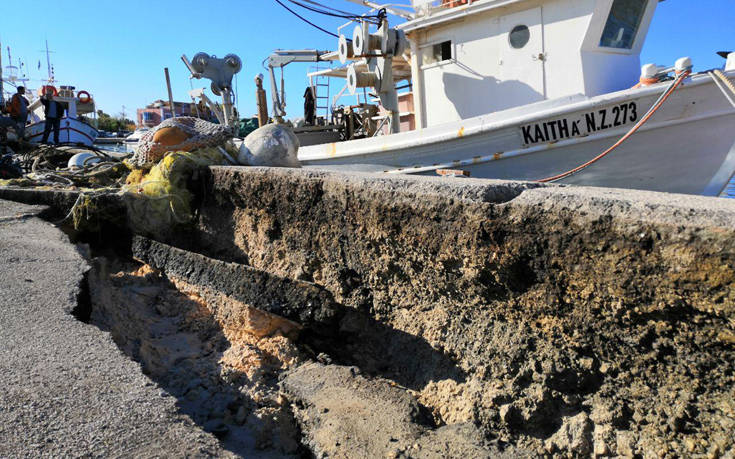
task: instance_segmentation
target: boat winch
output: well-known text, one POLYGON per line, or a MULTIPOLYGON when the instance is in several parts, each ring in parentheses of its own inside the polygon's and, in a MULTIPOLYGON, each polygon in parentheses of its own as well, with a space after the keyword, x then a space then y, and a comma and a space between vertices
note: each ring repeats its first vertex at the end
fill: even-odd
POLYGON ((381 104, 389 114, 390 132, 395 133, 400 132, 398 97, 393 74, 393 57, 402 56, 410 46, 404 32, 390 28, 387 19, 383 18, 381 24, 376 33, 370 33, 370 23, 366 21, 357 24, 353 31, 351 47, 344 35, 340 35, 338 45, 340 61, 345 62, 352 57, 360 57, 364 59, 349 66, 347 74, 347 87, 351 95, 355 95, 358 88, 371 88, 377 93, 381 104))

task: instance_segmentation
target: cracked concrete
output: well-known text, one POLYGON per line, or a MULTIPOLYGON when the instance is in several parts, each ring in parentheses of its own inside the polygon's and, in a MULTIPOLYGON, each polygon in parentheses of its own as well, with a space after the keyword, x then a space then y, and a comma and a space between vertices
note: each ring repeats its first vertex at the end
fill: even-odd
POLYGON ((200 430, 189 418, 178 411, 175 400, 141 373, 137 364, 122 354, 107 333, 79 321, 72 315, 88 264, 76 248, 61 231, 36 216, 45 208, 0 201, 0 249, 4 260, 0 265, 0 385, 0 457, 51 457, 84 456, 96 457, 229 456, 219 445, 215 437, 200 430))

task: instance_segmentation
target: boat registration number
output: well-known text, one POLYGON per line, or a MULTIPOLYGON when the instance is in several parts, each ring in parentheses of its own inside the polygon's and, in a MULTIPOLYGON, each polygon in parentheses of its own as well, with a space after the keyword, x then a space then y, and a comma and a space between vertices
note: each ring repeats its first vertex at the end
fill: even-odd
POLYGON ((637 106, 635 102, 630 102, 586 113, 578 116, 551 120, 521 126, 522 141, 524 146, 528 146, 543 143, 554 142, 570 138, 583 137, 594 133, 635 123, 639 115, 637 106))

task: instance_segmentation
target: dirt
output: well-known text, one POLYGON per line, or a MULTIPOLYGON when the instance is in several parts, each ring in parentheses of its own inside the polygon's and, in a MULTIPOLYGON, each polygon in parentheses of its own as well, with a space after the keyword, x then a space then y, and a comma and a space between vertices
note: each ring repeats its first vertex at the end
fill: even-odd
POLYGON ((114 340, 125 353, 140 363, 144 372, 161 386, 163 393, 177 398, 180 409, 204 429, 215 434, 229 450, 244 456, 301 456, 300 434, 288 402, 280 393, 277 377, 280 372, 297 365, 305 359, 291 338, 298 334, 299 327, 294 323, 225 299, 219 294, 169 279, 147 266, 97 258, 89 279, 93 305, 91 322, 111 333, 114 340), (240 312, 233 318, 233 308, 240 312))

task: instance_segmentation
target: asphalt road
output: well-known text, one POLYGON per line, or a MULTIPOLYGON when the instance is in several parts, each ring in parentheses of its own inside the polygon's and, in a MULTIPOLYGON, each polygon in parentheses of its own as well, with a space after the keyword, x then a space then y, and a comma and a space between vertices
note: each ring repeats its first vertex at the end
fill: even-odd
POLYGON ((229 456, 229 452, 221 450, 215 438, 199 429, 190 419, 176 411, 176 401, 142 374, 139 366, 121 353, 107 333, 77 320, 71 313, 77 303, 80 283, 89 265, 61 231, 36 216, 42 208, 0 200, 0 349, 0 457, 55 457, 76 456, 135 457, 229 456))

